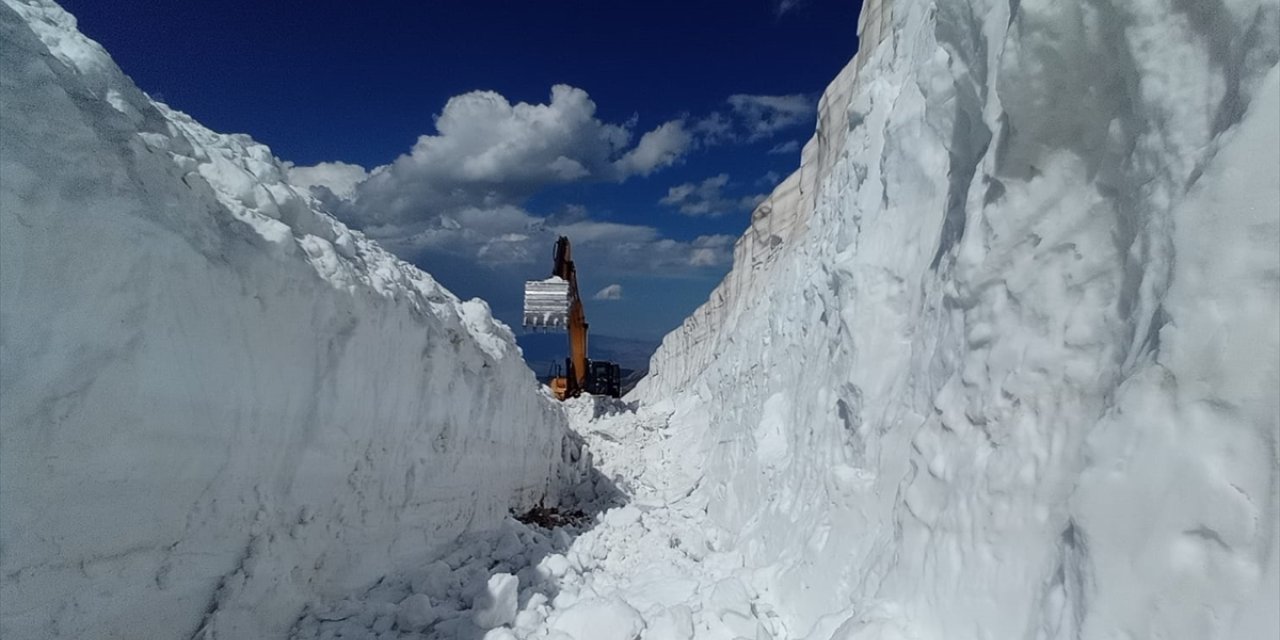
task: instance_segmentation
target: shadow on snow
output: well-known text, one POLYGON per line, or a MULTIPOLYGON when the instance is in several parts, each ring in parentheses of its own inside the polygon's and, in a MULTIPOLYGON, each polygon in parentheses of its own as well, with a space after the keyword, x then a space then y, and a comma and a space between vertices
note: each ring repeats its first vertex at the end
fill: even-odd
MULTIPOLYGON (((593 463, 580 435, 569 431, 564 470, 578 476, 549 507, 545 498, 532 508, 508 516, 497 529, 468 533, 441 544, 424 565, 385 576, 367 589, 337 602, 309 604, 290 632, 290 639, 358 638, 444 640, 481 640, 495 618, 510 624, 510 595, 490 588, 490 582, 503 573, 517 577, 516 611, 522 622, 541 623, 549 604, 560 592, 559 582, 572 560, 566 555, 575 538, 594 527, 603 512, 626 504, 627 496, 613 481, 603 475, 593 463), (477 618, 488 620, 478 626, 477 618)), ((595 417, 630 409, 624 402, 596 402, 595 417)))

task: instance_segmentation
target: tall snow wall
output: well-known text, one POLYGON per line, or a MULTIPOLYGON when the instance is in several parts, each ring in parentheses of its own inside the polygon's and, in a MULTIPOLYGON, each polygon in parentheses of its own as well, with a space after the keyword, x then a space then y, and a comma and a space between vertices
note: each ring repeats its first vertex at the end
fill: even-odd
POLYGON ((0 636, 7 638, 281 638, 309 600, 338 598, 473 531, 496 525, 508 511, 556 495, 558 478, 575 471, 566 464, 565 420, 524 365, 510 333, 480 301, 461 302, 431 279, 316 209, 316 202, 287 185, 269 150, 244 136, 219 135, 147 98, 120 71, 101 48, 78 33, 72 17, 50 2, 7 0, 0 5, 0 507, 0 636))
POLYGON ((703 475, 699 490, 770 601, 780 603, 792 636, 818 639, 931 638, 1259 638, 1280 636, 1280 399, 1280 8, 1274 0, 1024 0, 1020 2, 894 0, 863 5, 861 51, 827 90, 800 168, 759 209, 736 249, 734 268, 704 306, 664 340, 634 398, 673 409, 672 428, 702 430, 686 461, 703 475))

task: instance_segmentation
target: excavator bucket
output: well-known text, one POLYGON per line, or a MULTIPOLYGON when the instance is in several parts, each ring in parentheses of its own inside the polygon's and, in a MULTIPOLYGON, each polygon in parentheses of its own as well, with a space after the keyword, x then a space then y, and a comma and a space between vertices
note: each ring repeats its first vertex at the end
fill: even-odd
POLYGON ((525 285, 523 324, 526 328, 545 329, 567 329, 570 302, 569 297, 569 284, 566 280, 553 276, 545 280, 537 281, 527 281, 525 285))

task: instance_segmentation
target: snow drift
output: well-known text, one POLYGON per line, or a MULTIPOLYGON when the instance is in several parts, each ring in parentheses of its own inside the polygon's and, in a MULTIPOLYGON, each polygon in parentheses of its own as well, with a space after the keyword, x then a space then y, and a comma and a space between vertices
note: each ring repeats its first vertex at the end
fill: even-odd
POLYGON ((76 32, 74 19, 51 2, 6 0, 0 7, 0 341, 0 564, 0 636, 13 637, 245 638, 282 636, 310 601, 350 591, 410 560, 427 558, 465 532, 495 527, 511 508, 555 498, 560 480, 573 481, 563 413, 541 392, 504 326, 492 319, 483 301, 461 302, 431 279, 318 210, 314 200, 289 186, 269 150, 244 136, 219 135, 140 93, 99 46, 76 32))
POLYGON ((778 604, 793 636, 815 638, 1262 638, 1280 634, 1280 399, 1280 8, 1274 0, 966 1, 885 0, 863 6, 861 51, 827 91, 800 169, 762 206, 736 249, 734 269, 703 307, 666 339, 634 397, 674 411, 670 424, 702 442, 681 450, 716 523, 731 531, 762 593, 778 604))

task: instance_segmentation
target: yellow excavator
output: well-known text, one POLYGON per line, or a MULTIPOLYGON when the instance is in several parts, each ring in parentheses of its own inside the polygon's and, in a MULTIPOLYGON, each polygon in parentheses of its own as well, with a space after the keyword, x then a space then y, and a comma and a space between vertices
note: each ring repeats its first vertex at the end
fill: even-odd
POLYGON ((561 400, 578 397, 582 392, 619 398, 621 386, 621 370, 618 364, 606 361, 593 361, 588 359, 588 325, 579 293, 575 266, 572 259, 570 241, 562 235, 555 244, 552 276, 545 280, 526 282, 525 289, 523 324, 529 330, 565 330, 568 335, 569 355, 566 359, 563 375, 558 371, 552 376, 549 385, 555 397, 561 400))

